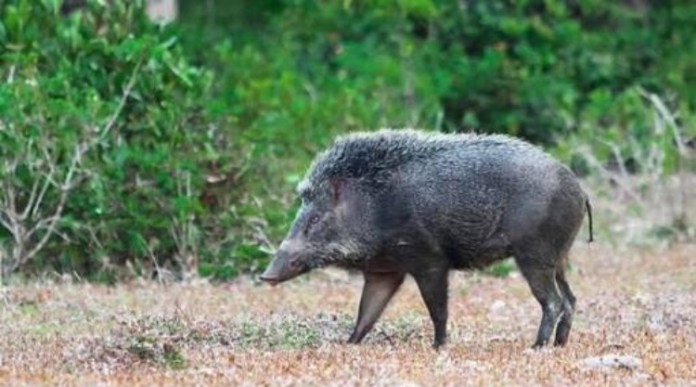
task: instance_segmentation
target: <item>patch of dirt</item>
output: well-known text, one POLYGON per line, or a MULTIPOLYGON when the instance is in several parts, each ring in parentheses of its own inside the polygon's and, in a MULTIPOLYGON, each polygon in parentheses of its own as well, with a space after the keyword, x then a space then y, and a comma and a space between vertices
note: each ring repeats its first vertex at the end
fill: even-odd
POLYGON ((617 249, 598 243, 590 245, 579 241, 572 252, 569 280, 578 299, 576 316, 568 347, 530 350, 540 318, 540 309, 517 271, 504 279, 476 273, 451 273, 449 343, 442 351, 431 350, 432 326, 413 281, 409 279, 362 345, 345 345, 357 308, 362 279, 327 269, 272 289, 245 279, 221 286, 200 282, 166 285, 143 282, 109 287, 86 284, 42 284, 3 288, 0 297, 0 379, 4 384, 213 385, 466 385, 504 385, 696 384, 696 245, 681 244, 659 249, 617 249))

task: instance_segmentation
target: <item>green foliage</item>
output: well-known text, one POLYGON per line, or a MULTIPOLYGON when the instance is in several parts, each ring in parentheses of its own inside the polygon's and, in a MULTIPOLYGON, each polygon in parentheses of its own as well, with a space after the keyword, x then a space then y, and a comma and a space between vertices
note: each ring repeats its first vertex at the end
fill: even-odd
MULTIPOLYGON (((49 268, 88 275, 130 262, 136 271, 153 262, 183 268, 202 245, 227 236, 213 215, 216 204, 203 201, 211 179, 223 186, 235 176, 219 175, 231 172, 235 165, 233 147, 226 139, 232 136, 208 119, 206 99, 212 78, 210 73, 189 64, 181 49, 175 30, 158 28, 147 20, 139 4, 88 2, 87 8, 63 17, 55 1, 34 2, 20 0, 3 5, 2 64, 0 75, 4 81, 0 94, 0 153, 5 161, 1 175, 5 190, 15 192, 14 198, 6 197, 5 204, 28 209, 30 216, 18 220, 23 227, 44 224, 22 242, 31 248, 39 244, 42 237, 51 232, 49 220, 56 214, 59 218, 46 245, 23 269, 28 270, 49 268), (45 191, 40 200, 32 200, 32 187, 45 191), (66 192, 66 199, 61 212, 61 195, 66 192)), ((5 228, 0 236, 6 245, 18 232, 5 228)), ((233 194, 217 193, 214 200, 224 200, 233 194)), ((6 221, 15 215, 4 213, 6 221)))
MULTIPOLYGON (((638 164, 655 164, 647 156, 659 138, 660 167, 665 174, 674 171, 675 149, 670 129, 656 134, 655 110, 644 94, 657 93, 684 122, 685 137, 694 136, 696 99, 687 82, 696 67, 696 46, 689 37, 696 33, 696 27, 685 15, 696 14, 696 6, 666 2, 643 5, 621 5, 597 1, 439 1, 435 0, 330 2, 314 0, 298 0, 267 7, 254 18, 239 10, 254 6, 250 0, 233 2, 211 1, 211 9, 183 0, 184 45, 202 62, 215 69, 217 104, 229 123, 240 126, 240 141, 249 152, 249 169, 259 178, 247 183, 253 198, 243 201, 243 236, 247 245, 259 245, 245 219, 262 213, 268 238, 279 241, 293 211, 284 212, 286 197, 314 154, 339 133, 382 127, 413 126, 445 131, 473 130, 514 134, 551 147, 553 152, 581 174, 613 159, 617 150, 621 160, 634 158, 638 164), (596 154, 596 159, 588 160, 588 154, 596 154)), ((254 260, 251 254, 241 253, 234 258, 254 260)))
POLYGON ((485 273, 494 277, 501 277, 501 278, 509 276, 512 272, 516 270, 515 263, 511 259, 507 259, 501 262, 497 262, 492 265, 484 270, 485 273))
MULTIPOLYGON (((673 141, 678 130, 687 138, 696 136, 696 93, 691 86, 696 78, 696 5, 685 2, 614 3, 598 1, 526 0, 522 1, 356 0, 338 2, 317 0, 205 1, 180 0, 180 22, 162 28, 147 21, 141 1, 88 1, 86 6, 64 16, 58 0, 0 0, 0 147, 2 194, 0 249, 4 250, 3 275, 18 268, 30 274, 47 268, 113 283, 128 270, 141 276, 166 269, 224 280, 262 267, 287 228, 298 205, 292 192, 313 155, 337 134, 354 130, 410 126, 450 132, 472 130, 511 133, 551 147, 554 153, 582 173, 613 159, 636 159, 637 168, 669 173, 680 167, 673 141), (677 112, 668 118, 662 110, 677 112)), ((506 274, 505 265, 494 268, 494 273, 506 274)))
POLYGON ((162 366, 175 370, 187 368, 187 361, 180 348, 183 336, 194 340, 198 339, 197 332, 188 330, 186 326, 179 316, 171 318, 156 317, 145 319, 135 319, 124 321, 122 336, 124 343, 120 347, 124 349, 137 360, 157 366, 162 366))
POLYGON ((164 365, 168 368, 176 370, 180 370, 186 368, 187 362, 181 351, 173 345, 165 345, 163 357, 164 365))
MULTIPOLYGON (((245 80, 236 92, 226 91, 239 112, 248 111, 240 122, 250 122, 252 133, 257 119, 275 125, 301 127, 315 145, 326 141, 326 132, 387 125, 392 126, 411 125, 453 131, 472 129, 508 133, 551 145, 577 130, 595 109, 599 98, 614 99, 637 85, 662 95, 677 93, 688 109, 696 108, 696 99, 687 80, 696 75, 696 46, 690 38, 696 30, 687 15, 696 15, 696 6, 666 2, 649 5, 620 5, 596 1, 472 1, 458 2, 433 0, 324 2, 313 0, 301 0, 269 9, 263 24, 242 28, 245 16, 236 17, 225 11, 252 1, 225 2, 213 1, 215 14, 207 14, 190 1, 183 1, 185 9, 199 9, 199 13, 186 13, 185 23, 207 32, 191 35, 196 47, 208 47, 199 40, 213 35, 218 42, 224 31, 235 31, 230 39, 222 39, 223 56, 209 56, 207 63, 221 63, 222 79, 245 80), (195 23, 203 12, 205 25, 195 23)), ((300 139, 277 127, 270 133, 257 128, 270 141, 277 132, 288 145, 300 139)))

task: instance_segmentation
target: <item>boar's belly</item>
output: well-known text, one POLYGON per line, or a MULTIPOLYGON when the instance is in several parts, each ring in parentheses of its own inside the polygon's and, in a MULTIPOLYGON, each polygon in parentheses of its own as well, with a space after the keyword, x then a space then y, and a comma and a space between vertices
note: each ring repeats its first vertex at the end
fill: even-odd
POLYGON ((484 268, 497 261, 511 257, 511 247, 503 235, 499 235, 498 237, 494 237, 484 243, 473 246, 471 244, 453 243, 451 240, 444 244, 442 249, 454 269, 467 270, 484 268))

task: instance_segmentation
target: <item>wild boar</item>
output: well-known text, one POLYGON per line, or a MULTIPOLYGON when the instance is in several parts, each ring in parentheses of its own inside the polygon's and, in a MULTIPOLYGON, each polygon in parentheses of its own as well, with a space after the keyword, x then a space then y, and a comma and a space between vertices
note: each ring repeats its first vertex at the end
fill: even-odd
POLYGON ((359 343, 375 323, 408 274, 414 278, 434 324, 434 348, 445 344, 448 313, 448 273, 452 270, 478 269, 512 256, 542 308, 542 316, 534 348, 546 345, 556 325, 555 345, 566 345, 571 328, 576 299, 564 275, 568 254, 587 211, 592 242, 592 217, 590 203, 574 174, 539 148, 521 140, 502 135, 442 134, 406 129, 384 129, 376 132, 351 134, 337 138, 331 146, 316 157, 297 189, 303 204, 272 261, 260 278, 272 284, 283 282, 314 269, 332 265, 362 271, 365 280, 356 324, 348 343, 359 343))

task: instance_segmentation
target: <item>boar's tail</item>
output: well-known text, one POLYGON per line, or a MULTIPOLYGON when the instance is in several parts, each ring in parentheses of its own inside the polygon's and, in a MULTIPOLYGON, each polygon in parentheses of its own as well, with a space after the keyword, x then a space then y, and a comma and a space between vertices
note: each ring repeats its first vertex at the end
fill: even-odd
POLYGON ((593 234, 593 228, 592 211, 592 207, 590 203, 589 198, 585 198, 585 206, 587 211, 589 223, 589 238, 588 243, 590 243, 594 241, 593 234))

